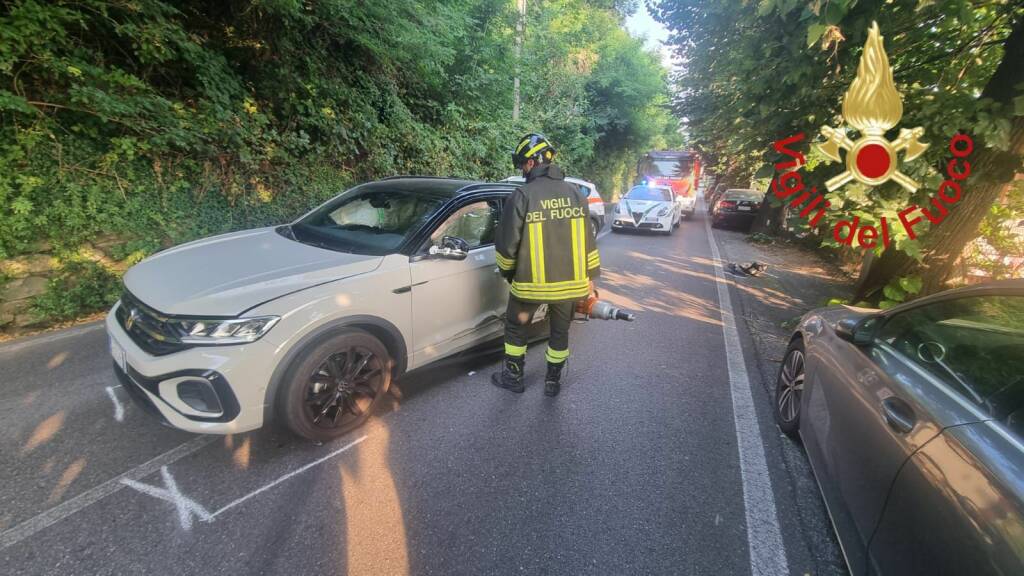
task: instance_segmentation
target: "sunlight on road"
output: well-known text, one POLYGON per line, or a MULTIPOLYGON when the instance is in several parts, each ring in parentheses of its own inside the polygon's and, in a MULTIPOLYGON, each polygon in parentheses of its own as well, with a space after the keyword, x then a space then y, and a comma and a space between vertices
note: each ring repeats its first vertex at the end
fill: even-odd
POLYGON ((69 353, 65 351, 55 354, 47 363, 47 368, 51 370, 60 366, 65 362, 69 355, 69 353))
POLYGON ((602 299, 615 306, 631 310, 661 313, 698 321, 717 326, 721 325, 718 315, 718 306, 711 301, 671 287, 648 276, 633 274, 622 274, 605 270, 600 293, 602 299), (640 288, 656 292, 656 296, 649 296, 637 301, 625 295, 637 293, 640 288))
POLYGON ((46 419, 37 426, 28 440, 21 450, 22 455, 26 454, 55 437, 62 427, 65 419, 65 411, 62 410, 46 419))
POLYGON ((79 458, 66 468, 58 482, 51 492, 47 502, 50 505, 55 504, 60 501, 62 497, 75 479, 79 476, 86 465, 86 458, 79 458))
POLYGON ((409 573, 407 541, 401 503, 390 468, 389 459, 389 430, 380 420, 372 420, 365 427, 368 437, 355 453, 353 458, 338 465, 341 475, 347 527, 346 540, 348 575, 379 574, 400 575, 409 573))
POLYGON ((250 436, 246 436, 244 440, 238 448, 234 450, 232 457, 236 467, 243 470, 249 468, 250 462, 251 440, 250 436))

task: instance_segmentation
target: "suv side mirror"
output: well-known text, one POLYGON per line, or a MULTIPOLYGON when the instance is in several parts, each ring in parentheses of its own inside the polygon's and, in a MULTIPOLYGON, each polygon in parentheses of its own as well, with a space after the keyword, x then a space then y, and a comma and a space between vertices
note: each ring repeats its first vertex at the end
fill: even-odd
POLYGON ((429 254, 438 258, 454 260, 463 260, 468 256, 469 246, 467 242, 461 238, 450 236, 444 236, 440 246, 435 245, 430 247, 429 254))
POLYGON ((870 344, 874 336, 874 328, 876 324, 877 316, 870 316, 865 318, 845 318, 837 322, 835 328, 836 334, 842 339, 859 346, 870 344))

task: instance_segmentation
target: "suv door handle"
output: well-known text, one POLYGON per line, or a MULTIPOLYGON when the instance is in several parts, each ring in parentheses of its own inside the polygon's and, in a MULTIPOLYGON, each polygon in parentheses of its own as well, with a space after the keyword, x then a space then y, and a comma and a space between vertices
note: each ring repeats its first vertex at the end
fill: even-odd
POLYGON ((892 396, 885 399, 881 402, 884 419, 889 427, 898 433, 905 434, 910 432, 916 423, 916 419, 913 410, 907 402, 895 396, 892 396))

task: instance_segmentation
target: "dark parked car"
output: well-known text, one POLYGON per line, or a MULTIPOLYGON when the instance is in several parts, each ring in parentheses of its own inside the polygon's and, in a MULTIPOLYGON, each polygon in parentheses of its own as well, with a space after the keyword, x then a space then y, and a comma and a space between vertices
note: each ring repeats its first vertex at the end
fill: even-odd
POLYGON ((728 189, 715 200, 711 210, 712 226, 718 227, 724 224, 738 225, 745 228, 751 225, 758 212, 764 196, 763 192, 746 189, 728 189))
POLYGON ((993 575, 1024 574, 1024 280, 1013 280, 945 292, 881 312, 847 307, 831 307, 810 312, 803 317, 785 355, 775 388, 775 417, 782 431, 802 439, 852 574, 993 575))
POLYGON ((706 207, 708 214, 711 213, 715 203, 720 196, 728 187, 723 183, 717 183, 714 187, 706 191, 704 196, 706 207))

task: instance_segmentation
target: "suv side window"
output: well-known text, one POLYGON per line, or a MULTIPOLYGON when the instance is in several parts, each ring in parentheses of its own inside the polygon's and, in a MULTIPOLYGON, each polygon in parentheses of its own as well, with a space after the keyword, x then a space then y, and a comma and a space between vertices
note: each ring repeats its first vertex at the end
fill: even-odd
POLYGON ((451 215, 432 233, 427 247, 441 244, 443 237, 448 236, 458 237, 466 241, 471 249, 493 244, 496 227, 501 214, 501 204, 497 199, 474 202, 458 209, 451 215))
POLYGON ((967 401, 980 407, 992 417, 1008 423, 1008 418, 1024 407, 1024 296, 984 295, 941 301, 910 309, 895 315, 882 326, 876 338, 889 344, 907 358, 949 385, 967 401))

